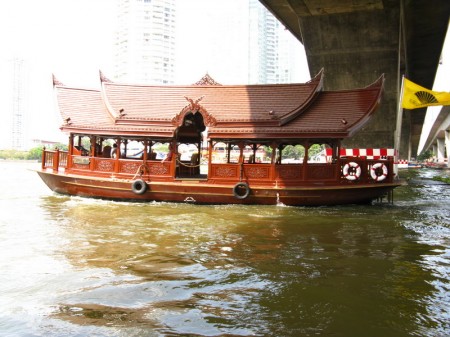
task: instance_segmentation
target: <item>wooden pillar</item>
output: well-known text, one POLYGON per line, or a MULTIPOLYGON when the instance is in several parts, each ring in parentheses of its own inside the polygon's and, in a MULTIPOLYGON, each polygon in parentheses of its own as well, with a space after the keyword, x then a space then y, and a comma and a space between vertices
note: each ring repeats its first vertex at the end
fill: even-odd
POLYGON ((52 168, 54 172, 56 172, 58 171, 59 163, 59 157, 60 151, 57 147, 56 150, 53 154, 53 166, 52 168))

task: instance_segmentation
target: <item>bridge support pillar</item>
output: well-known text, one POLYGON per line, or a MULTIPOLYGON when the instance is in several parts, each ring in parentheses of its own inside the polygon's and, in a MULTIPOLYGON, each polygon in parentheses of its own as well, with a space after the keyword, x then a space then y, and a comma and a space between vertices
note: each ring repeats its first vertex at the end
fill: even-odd
POLYGON ((437 141, 437 145, 436 148, 437 152, 436 154, 437 160, 439 163, 443 163, 445 159, 445 142, 443 139, 439 139, 439 138, 435 141, 437 141))
POLYGON ((446 130, 445 133, 445 148, 446 152, 447 166, 448 167, 450 168, 450 131, 446 130))
MULTIPOLYGON (((363 11, 347 13, 336 13, 332 15, 323 15, 305 16, 300 18, 300 26, 311 76, 317 74, 321 68, 325 67, 325 90, 336 90, 363 87, 375 81, 381 74, 385 73, 385 81, 384 92, 380 107, 369 123, 352 138, 344 140, 343 145, 348 148, 353 147, 393 148, 394 144, 397 117, 398 97, 402 71, 400 63, 404 59, 400 26, 400 7, 391 7, 376 11, 363 11)), ((401 157, 407 157, 408 147, 405 156, 401 152, 401 157)), ((409 135, 409 128, 404 134, 409 135)), ((403 121, 409 116, 405 115, 403 121)))

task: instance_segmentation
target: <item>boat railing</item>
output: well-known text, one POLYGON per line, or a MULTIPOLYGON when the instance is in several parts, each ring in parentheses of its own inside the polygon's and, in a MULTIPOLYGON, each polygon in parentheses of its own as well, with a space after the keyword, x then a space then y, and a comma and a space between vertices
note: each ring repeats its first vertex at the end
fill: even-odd
POLYGON ((67 168, 68 162, 68 152, 66 151, 61 150, 57 149, 53 150, 46 150, 44 146, 42 153, 42 169, 51 169, 55 171, 59 171, 58 170, 67 168))
MULTIPOLYGON (((393 158, 369 159, 365 157, 342 157, 333 162, 319 163, 284 163, 280 164, 262 163, 212 163, 208 172, 208 179, 223 183, 241 181, 261 185, 276 182, 285 186, 295 185, 299 183, 306 184, 359 184, 382 183, 392 183, 395 177, 393 158)), ((154 179, 171 177, 175 177, 175 168, 172 163, 155 160, 121 159, 93 157, 78 155, 68 155, 67 151, 57 150, 48 150, 44 149, 42 155, 42 169, 51 169, 56 172, 60 170, 70 168, 71 173, 83 171, 90 175, 110 176, 114 175, 118 177, 131 178, 139 175, 154 179)))
MULTIPOLYGON (((160 160, 148 160, 144 162, 142 159, 129 159, 119 158, 121 159, 111 158, 95 157, 79 155, 69 155, 66 161, 70 161, 70 172, 87 174, 90 175, 103 176, 107 177, 112 175, 123 178, 130 179, 136 176, 146 176, 148 179, 150 176, 157 177, 163 177, 174 176, 170 162, 163 162, 160 160)), ((54 164, 46 166, 52 168, 54 164)))
POLYGON ((328 184, 365 184, 387 182, 393 182, 395 175, 394 173, 393 158, 379 159, 371 159, 356 157, 346 157, 334 162, 320 163, 286 163, 273 165, 269 163, 219 163, 211 164, 211 169, 208 177, 219 182, 236 181, 244 181, 254 184, 264 184, 274 182, 288 186, 295 185, 299 182, 303 184, 315 184, 319 183, 328 184))

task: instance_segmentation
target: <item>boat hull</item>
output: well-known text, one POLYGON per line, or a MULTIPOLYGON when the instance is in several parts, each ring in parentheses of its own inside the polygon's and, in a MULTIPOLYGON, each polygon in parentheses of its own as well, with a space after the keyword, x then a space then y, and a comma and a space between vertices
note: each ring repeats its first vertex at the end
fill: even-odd
POLYGON ((377 184, 345 184, 333 186, 292 186, 288 187, 249 185, 248 196, 243 197, 235 193, 234 185, 214 184, 210 183, 206 180, 178 180, 171 182, 146 182, 145 191, 136 191, 133 187, 133 180, 88 177, 43 171, 38 171, 39 175, 49 188, 56 193, 67 195, 115 200, 145 202, 154 201, 179 202, 197 204, 246 204, 302 206, 340 205, 347 204, 367 204, 376 199, 381 199, 389 195, 395 187, 400 186, 401 182, 377 184))

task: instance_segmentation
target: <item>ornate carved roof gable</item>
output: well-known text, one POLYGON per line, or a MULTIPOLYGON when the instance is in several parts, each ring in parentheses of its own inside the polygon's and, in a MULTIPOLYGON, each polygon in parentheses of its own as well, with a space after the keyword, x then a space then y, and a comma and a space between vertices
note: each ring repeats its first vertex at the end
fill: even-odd
POLYGON ((185 98, 189 104, 184 107, 172 120, 172 125, 177 126, 181 125, 186 114, 191 113, 195 114, 196 113, 200 113, 203 117, 205 126, 216 126, 217 122, 214 116, 208 113, 208 111, 201 105, 199 103, 205 96, 198 97, 195 101, 191 98, 185 96, 185 98))

